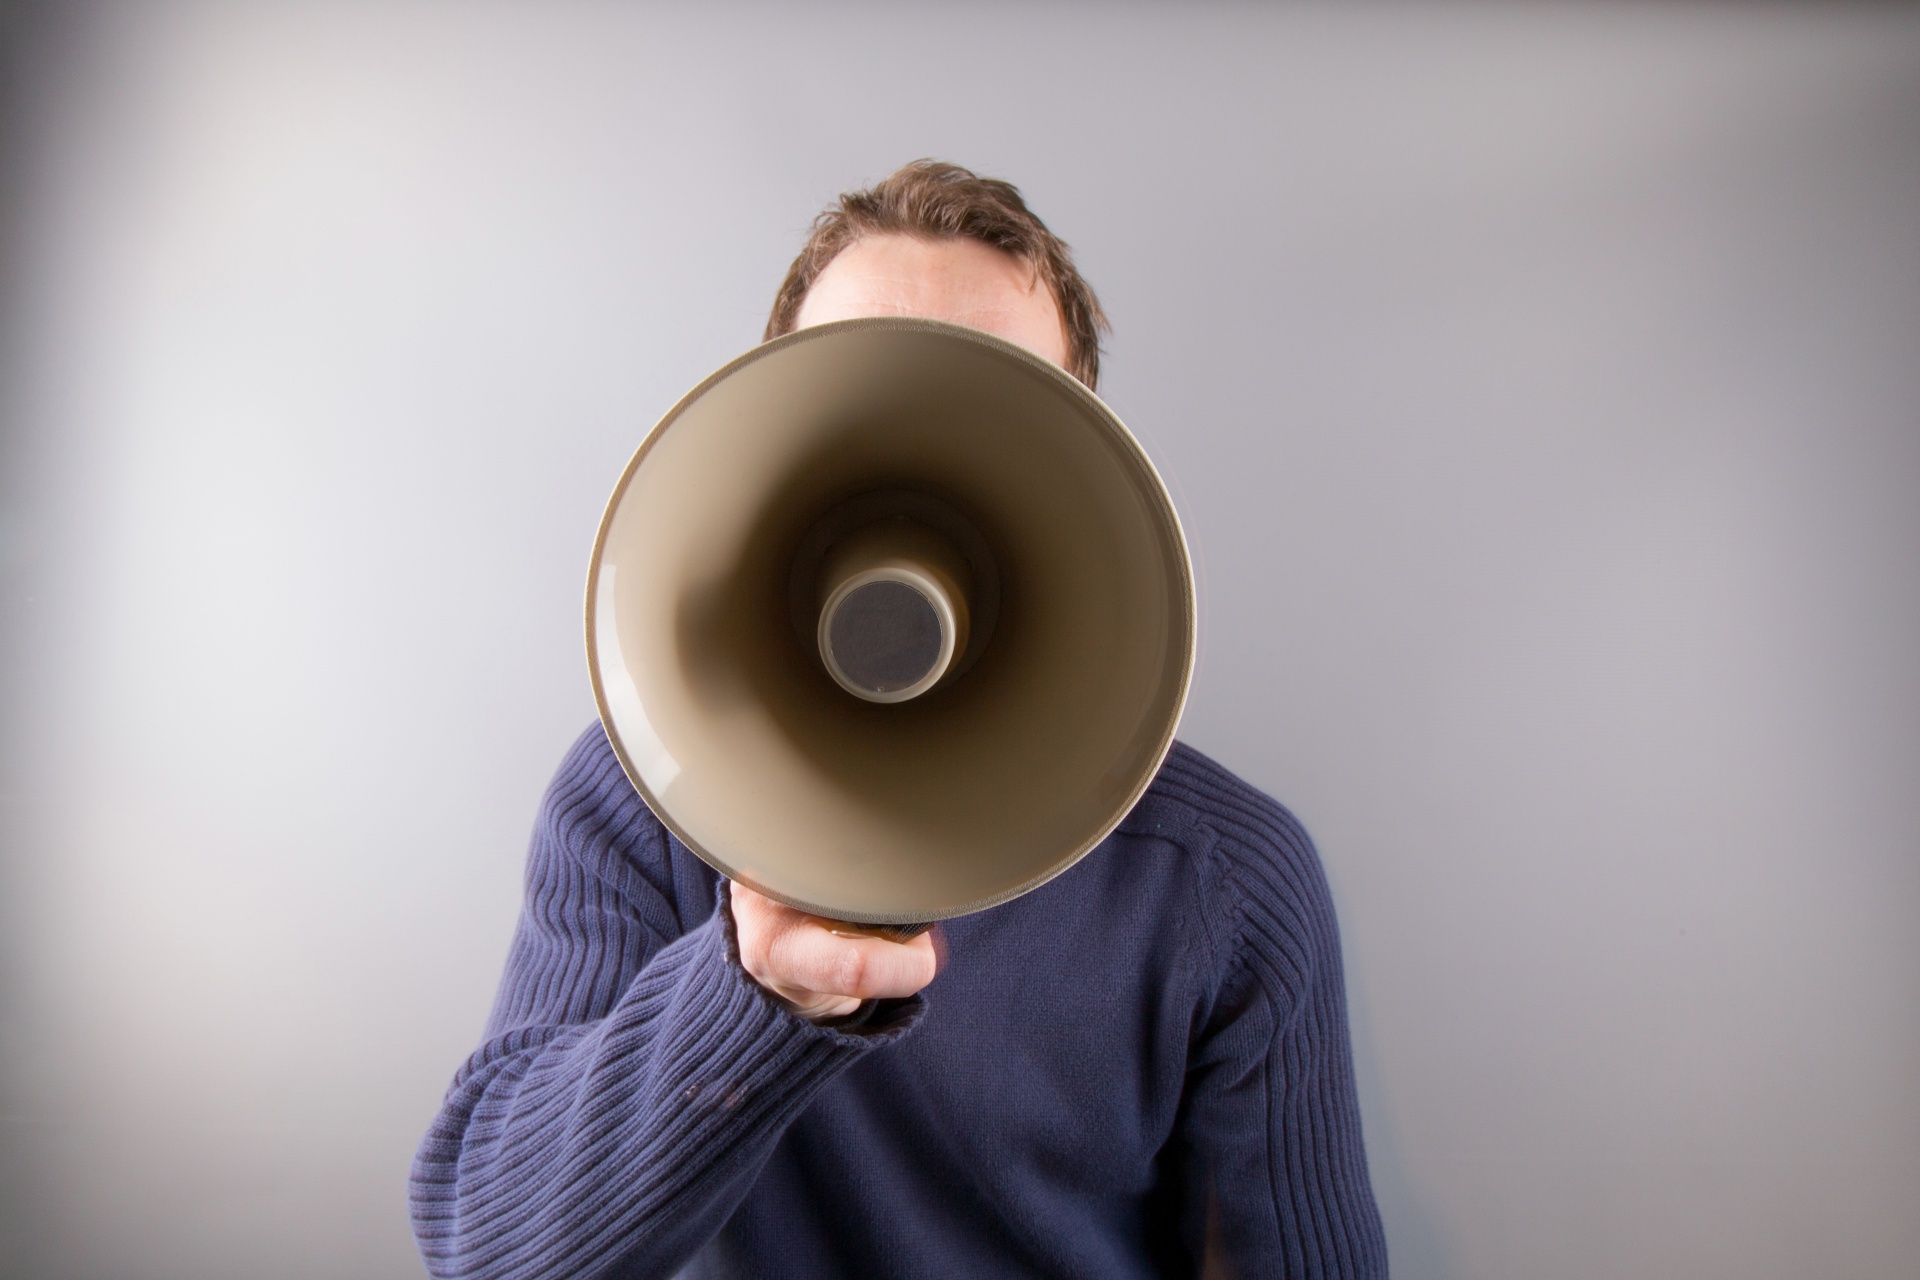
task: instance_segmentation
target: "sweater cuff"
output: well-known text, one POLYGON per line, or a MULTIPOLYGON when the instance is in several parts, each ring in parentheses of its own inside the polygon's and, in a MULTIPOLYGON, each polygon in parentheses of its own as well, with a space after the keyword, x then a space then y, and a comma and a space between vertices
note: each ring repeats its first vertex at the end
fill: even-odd
POLYGON ((730 908, 729 882, 721 877, 716 884, 716 904, 713 918, 724 950, 724 962, 733 980, 747 990, 742 994, 756 1007, 755 1022, 766 1020, 788 1034, 798 1033, 821 1042, 847 1048, 870 1048, 895 1042, 912 1031, 924 1015, 927 1006, 924 995, 864 1002, 853 1016, 816 1022, 799 1015, 784 1001, 754 980, 741 963, 736 924, 730 908))

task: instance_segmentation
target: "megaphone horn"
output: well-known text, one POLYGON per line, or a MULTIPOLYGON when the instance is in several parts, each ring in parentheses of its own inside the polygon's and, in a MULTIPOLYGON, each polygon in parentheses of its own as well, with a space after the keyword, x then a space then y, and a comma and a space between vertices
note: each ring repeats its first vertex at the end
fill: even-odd
POLYGON ((693 389, 647 435, 620 479, 601 522, 589 571, 586 610, 589 669, 607 735, 636 789, 675 836, 718 871, 774 899, 830 919, 907 931, 987 907, 1044 884, 1098 844, 1138 800, 1165 757, 1187 693, 1194 652, 1194 595, 1186 546, 1170 498, 1138 444, 1098 397, 1053 365, 994 336, 933 320, 849 320, 798 331, 747 352, 693 389))

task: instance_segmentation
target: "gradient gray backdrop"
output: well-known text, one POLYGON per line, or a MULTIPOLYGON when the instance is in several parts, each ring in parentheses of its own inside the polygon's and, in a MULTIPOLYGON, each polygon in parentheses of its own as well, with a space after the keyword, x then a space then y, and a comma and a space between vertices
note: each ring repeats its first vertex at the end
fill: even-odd
POLYGON ((402 1199, 410 1151, 480 1027, 514 919, 525 839, 546 776, 592 713, 577 616, 590 537, 612 480, 647 427, 685 388, 756 340, 773 287, 823 201, 923 154, 1013 178, 1075 248, 1115 319, 1106 390, 1173 484, 1204 575, 1204 652, 1183 736, 1295 807, 1319 840, 1341 911, 1369 1149, 1399 1277, 1912 1277, 1920 1248, 1920 10, 1838 6, 1239 6, 422 4, 385 2, 55 8, 30 29, 9 81, 4 369, 5 781, 0 878, 0 1272, 108 1280, 417 1277, 402 1199))

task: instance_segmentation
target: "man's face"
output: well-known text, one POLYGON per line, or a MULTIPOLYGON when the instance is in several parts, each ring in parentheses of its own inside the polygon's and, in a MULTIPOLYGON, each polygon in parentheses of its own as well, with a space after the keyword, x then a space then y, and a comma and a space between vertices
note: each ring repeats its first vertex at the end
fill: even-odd
POLYGON ((1011 255, 977 241, 965 239, 929 240, 889 233, 861 239, 837 255, 814 282, 797 315, 797 328, 845 319, 891 316, 931 318, 969 326, 1011 341, 1064 368, 1068 343, 1056 300, 1029 267, 1011 255))

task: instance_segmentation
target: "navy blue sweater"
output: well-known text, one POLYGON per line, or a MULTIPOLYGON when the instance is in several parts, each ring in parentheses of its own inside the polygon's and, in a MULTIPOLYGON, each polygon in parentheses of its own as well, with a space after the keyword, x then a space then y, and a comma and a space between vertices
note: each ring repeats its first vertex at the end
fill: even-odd
POLYGON ((438 1277, 767 1277, 1182 1276, 1371 1277, 1386 1275, 1384 1240, 1368 1180, 1350 1059, 1336 925, 1322 871, 1308 837, 1285 809, 1193 750, 1177 745, 1143 800, 1108 840, 1061 877, 1013 902, 941 925, 947 959, 931 987, 853 1033, 807 1023, 764 992, 741 970, 720 878, 667 833, 631 788, 597 724, 574 745, 546 795, 531 846, 525 906, 483 1043, 459 1071, 415 1162, 413 1224, 429 1269, 438 1277))

